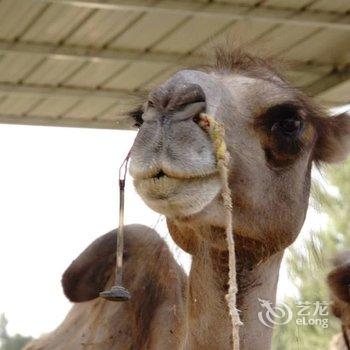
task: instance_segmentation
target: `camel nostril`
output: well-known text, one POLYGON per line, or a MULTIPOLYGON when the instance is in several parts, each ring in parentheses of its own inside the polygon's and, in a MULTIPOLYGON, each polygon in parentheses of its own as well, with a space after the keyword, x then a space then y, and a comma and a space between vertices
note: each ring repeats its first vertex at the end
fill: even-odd
POLYGON ((197 124, 199 124, 200 120, 200 114, 196 114, 192 119, 194 123, 195 122, 197 124))
POLYGON ((196 106, 199 108, 205 108, 206 98, 203 89, 199 85, 195 84, 185 84, 185 85, 178 87, 174 90, 167 106, 168 110, 182 110, 190 106, 196 106))

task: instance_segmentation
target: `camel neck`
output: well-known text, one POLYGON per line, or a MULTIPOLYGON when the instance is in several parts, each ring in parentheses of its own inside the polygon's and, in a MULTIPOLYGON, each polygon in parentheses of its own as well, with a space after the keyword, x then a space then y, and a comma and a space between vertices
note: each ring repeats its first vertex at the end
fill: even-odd
POLYGON ((244 324, 240 329, 240 350, 251 350, 255 349, 264 350, 270 350, 271 346, 273 330, 273 325, 265 326, 259 318, 259 312, 264 317, 263 313, 267 311, 261 307, 261 302, 266 301, 275 305, 279 271, 281 262, 283 255, 283 251, 271 256, 258 264, 246 268, 239 263, 240 269, 238 272, 238 286, 239 290, 237 298, 237 306, 241 313, 241 320, 244 324))
MULTIPOLYGON (((188 302, 188 348, 192 350, 221 349, 232 349, 231 336, 231 322, 225 297, 228 286, 228 252, 213 249, 211 245, 202 239, 199 249, 192 257, 192 264, 189 279, 188 302)), ((240 328, 241 350, 267 350, 271 348, 272 328, 268 328, 259 321, 258 314, 261 310, 259 299, 275 302, 279 269, 283 253, 277 253, 262 262, 245 265, 246 257, 237 254, 238 280, 239 292, 237 298, 237 305, 244 325, 240 328)))
POLYGON ((205 350, 214 349, 232 349, 231 340, 231 322, 229 316, 225 295, 227 290, 228 272, 227 257, 226 253, 221 254, 210 248, 208 244, 202 241, 198 251, 192 258, 191 270, 189 275, 187 312, 188 322, 188 337, 189 349, 194 350, 201 349, 205 350))

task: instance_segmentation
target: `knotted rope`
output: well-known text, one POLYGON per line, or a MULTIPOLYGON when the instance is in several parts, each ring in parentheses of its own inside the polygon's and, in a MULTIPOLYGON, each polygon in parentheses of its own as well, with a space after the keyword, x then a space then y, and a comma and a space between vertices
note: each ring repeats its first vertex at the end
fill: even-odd
POLYGON ((236 276, 236 268, 235 245, 232 230, 232 202, 231 193, 228 182, 228 175, 229 155, 224 138, 224 127, 211 116, 202 112, 200 115, 199 124, 208 134, 213 142, 217 163, 217 167, 221 177, 222 183, 222 197, 225 210, 226 232, 226 239, 228 247, 229 257, 229 289, 226 298, 232 323, 232 330, 233 350, 239 350, 239 326, 242 325, 236 306, 236 295, 238 290, 236 276))

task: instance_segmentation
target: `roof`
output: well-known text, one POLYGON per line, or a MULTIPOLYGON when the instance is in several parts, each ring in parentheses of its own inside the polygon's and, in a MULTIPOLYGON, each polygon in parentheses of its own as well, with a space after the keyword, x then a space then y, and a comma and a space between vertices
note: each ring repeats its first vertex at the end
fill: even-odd
POLYGON ((297 62, 287 74, 295 84, 300 86, 327 106, 335 106, 350 103, 350 0, 342 0, 179 0, 0 0, 0 123, 96 127, 124 129, 130 127, 122 113, 130 103, 130 97, 143 93, 178 69, 198 60, 213 42, 219 41, 233 33, 239 36, 243 43, 251 44, 260 50, 297 62))

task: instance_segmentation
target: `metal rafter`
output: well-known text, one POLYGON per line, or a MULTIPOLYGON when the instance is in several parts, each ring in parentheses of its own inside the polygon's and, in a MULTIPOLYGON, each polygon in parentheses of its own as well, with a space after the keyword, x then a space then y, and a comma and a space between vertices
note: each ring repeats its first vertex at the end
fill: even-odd
MULTIPOLYGON (((144 94, 133 93, 128 91, 120 90, 84 89, 86 88, 60 87, 54 87, 31 85, 0 83, 0 94, 5 95, 33 95, 43 97, 75 97, 80 99, 91 98, 107 98, 126 101, 131 101, 134 97, 138 97, 144 94)), ((343 69, 332 72, 324 76, 308 86, 304 89, 311 95, 316 96, 350 79, 350 67, 346 67, 343 69)))
POLYGON ((124 100, 128 99, 132 99, 133 95, 137 97, 137 95, 121 90, 112 90, 90 89, 75 88, 65 87, 53 87, 30 85, 20 85, 14 84, 0 83, 0 94, 25 95, 34 95, 44 97, 65 97, 88 98, 107 98, 124 100))
POLYGON ((314 96, 316 96, 322 94, 340 84, 350 79, 350 67, 347 67, 341 70, 332 72, 328 74, 317 80, 310 85, 305 88, 308 93, 314 96))
MULTIPOLYGON (((112 98, 117 101, 131 98, 130 93, 118 90, 101 90, 83 89, 59 87, 47 87, 28 85, 21 85, 0 83, 0 94, 7 95, 13 95, 18 96, 29 95, 38 96, 43 98, 60 96, 61 97, 92 98, 112 98)), ((102 128, 111 129, 131 129, 132 125, 127 119, 115 120, 105 120, 96 118, 91 120, 76 118, 58 118, 39 116, 23 115, 9 116, 0 114, 0 124, 44 125, 53 126, 76 127, 102 128)), ((344 70, 331 73, 318 80, 306 88, 309 93, 316 96, 349 79, 350 79, 350 71, 348 68, 344 70)))
MULTIPOLYGON (((84 59, 100 61, 107 60, 118 60, 132 62, 156 62, 173 64, 181 66, 185 66, 197 64, 203 62, 203 56, 195 55, 169 54, 123 50, 105 49, 100 50, 90 48, 66 46, 59 46, 48 44, 43 44, 23 43, 19 42, 11 43, 0 40, 0 53, 37 54, 47 58, 53 58, 57 57, 69 59, 84 59)), ((315 63, 310 63, 296 62, 290 70, 295 71, 316 72, 323 73, 326 71, 331 71, 334 67, 327 64, 315 63)))
MULTIPOLYGON (((62 97, 91 98, 91 97, 98 98, 110 98, 118 100, 130 100, 134 97, 137 97, 143 95, 142 93, 133 93, 129 91, 113 89, 114 90, 98 89, 75 88, 71 87, 55 87, 21 84, 0 83, 0 94, 25 95, 33 95, 45 97, 61 96, 62 97)), ((346 67, 341 70, 337 70, 325 75, 305 88, 306 91, 311 95, 316 96, 350 79, 350 67, 346 67)))
POLYGON ((182 64, 192 63, 199 57, 189 57, 187 58, 180 54, 155 53, 138 51, 110 49, 96 49, 87 47, 67 46, 59 46, 51 44, 42 44, 19 42, 8 42, 0 40, 0 53, 16 53, 23 54, 21 53, 39 54, 46 57, 55 57, 59 56, 62 58, 72 59, 73 58, 80 59, 111 60, 134 61, 143 61, 169 63, 178 63, 180 59, 182 64))
POLYGON ((30 125, 51 126, 74 127, 95 128, 110 129, 127 130, 131 130, 131 124, 124 121, 104 120, 98 119, 92 120, 88 119, 68 118, 55 118, 49 117, 27 116, 14 116, 0 115, 0 124, 9 124, 30 125))
POLYGON ((279 24, 286 24, 298 26, 344 30, 350 31, 350 16, 346 15, 342 16, 342 21, 337 21, 340 17, 339 15, 316 11, 303 11, 299 13, 295 10, 269 8, 257 9, 252 11, 246 12, 247 7, 232 4, 220 3, 209 4, 202 10, 189 8, 189 2, 178 0, 171 0, 164 2, 160 2, 156 4, 145 1, 130 1, 126 2, 121 0, 33 0, 38 2, 57 3, 80 7, 96 9, 121 10, 160 13, 172 13, 181 14, 187 16, 217 16, 231 19, 244 20, 252 20, 261 22, 279 24))

